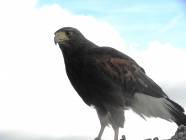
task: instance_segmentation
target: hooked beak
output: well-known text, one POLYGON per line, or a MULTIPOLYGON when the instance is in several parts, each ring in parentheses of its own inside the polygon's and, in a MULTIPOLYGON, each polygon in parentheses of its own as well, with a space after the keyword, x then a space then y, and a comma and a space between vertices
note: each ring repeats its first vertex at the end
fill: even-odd
POLYGON ((54 40, 55 45, 57 45, 57 40, 55 35, 54 40))
POLYGON ((54 42, 56 44, 62 44, 66 41, 69 40, 69 39, 65 32, 57 32, 55 33, 54 42))

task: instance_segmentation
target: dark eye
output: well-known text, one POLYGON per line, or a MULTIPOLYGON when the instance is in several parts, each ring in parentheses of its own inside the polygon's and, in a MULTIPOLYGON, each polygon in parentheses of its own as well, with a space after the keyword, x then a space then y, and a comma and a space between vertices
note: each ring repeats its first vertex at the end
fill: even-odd
POLYGON ((69 36, 71 36, 73 33, 70 31, 66 31, 66 35, 69 36))

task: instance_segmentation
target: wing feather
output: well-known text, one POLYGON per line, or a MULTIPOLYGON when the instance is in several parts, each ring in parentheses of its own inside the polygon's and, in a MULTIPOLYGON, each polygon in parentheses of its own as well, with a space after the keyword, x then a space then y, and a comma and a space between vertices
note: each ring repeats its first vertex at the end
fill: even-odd
POLYGON ((120 84, 126 92, 131 93, 137 93, 135 92, 146 94, 155 97, 159 97, 157 98, 163 97, 167 98, 167 96, 159 86, 151 79, 147 76, 143 68, 138 65, 134 60, 129 57, 126 57, 125 54, 123 58, 121 54, 119 55, 111 55, 114 53, 112 52, 111 54, 101 55, 97 55, 96 60, 97 64, 106 75, 114 80, 120 84))

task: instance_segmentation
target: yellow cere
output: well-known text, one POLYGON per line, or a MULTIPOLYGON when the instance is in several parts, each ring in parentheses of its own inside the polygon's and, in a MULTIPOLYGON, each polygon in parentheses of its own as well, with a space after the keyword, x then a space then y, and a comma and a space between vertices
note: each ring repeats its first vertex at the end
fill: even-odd
POLYGON ((59 32, 55 33, 55 39, 54 37, 55 43, 59 43, 65 41, 65 40, 69 40, 69 39, 65 32, 59 32))

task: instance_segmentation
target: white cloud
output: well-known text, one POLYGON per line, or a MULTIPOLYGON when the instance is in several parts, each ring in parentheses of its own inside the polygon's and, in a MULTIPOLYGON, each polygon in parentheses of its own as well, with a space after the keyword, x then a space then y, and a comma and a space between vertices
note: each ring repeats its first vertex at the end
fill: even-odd
MULTIPOLYGON (((68 81, 67 77, 65 73, 63 61, 61 53, 58 47, 53 44, 53 33, 58 29, 65 26, 74 26, 81 30, 86 37, 99 45, 108 45, 127 52, 137 60, 146 70, 150 76, 164 86, 168 88, 173 85, 178 85, 185 82, 186 78, 183 74, 186 68, 184 63, 186 51, 181 49, 177 49, 167 43, 163 44, 156 42, 151 42, 146 51, 141 51, 134 49, 134 53, 124 48, 124 44, 119 34, 115 31, 113 27, 107 23, 90 16, 78 15, 73 14, 66 10, 56 4, 42 7, 35 7, 36 1, 28 1, 20 0, 12 3, 12 1, 0 2, 0 16, 1 20, 0 33, 0 63, 1 67, 0 72, 0 113, 0 130, 13 130, 30 133, 38 134, 59 136, 68 135, 87 135, 96 136, 99 128, 99 122, 95 112, 84 104, 75 92, 68 81)), ((150 123, 146 123, 134 115, 132 116, 129 111, 126 118, 127 122, 123 133, 129 134, 132 140, 138 135, 132 136, 131 133, 139 131, 144 124, 144 131, 147 126, 149 131, 148 135, 153 137, 155 132, 148 128, 156 129, 157 125, 153 121, 150 123), (132 127, 134 119, 137 126, 132 127)), ((175 125, 162 121, 166 124, 156 131, 158 136, 164 136, 171 135, 175 129, 175 125), (164 134, 160 133, 171 126, 171 130, 164 134)), ((108 128, 105 137, 110 137, 114 133, 108 128)), ((140 136, 146 138, 146 132, 140 130, 140 136)))
POLYGON ((158 41, 153 41, 148 44, 148 46, 145 50, 141 50, 134 48, 129 52, 146 71, 147 75, 148 75, 157 83, 158 83, 169 96, 174 99, 181 103, 181 104, 186 106, 184 102, 186 100, 185 91, 186 93, 185 85, 186 79, 186 75, 184 74, 186 70, 186 62, 185 64, 186 56, 186 49, 184 48, 177 48, 173 46, 169 43, 162 43, 158 41))

